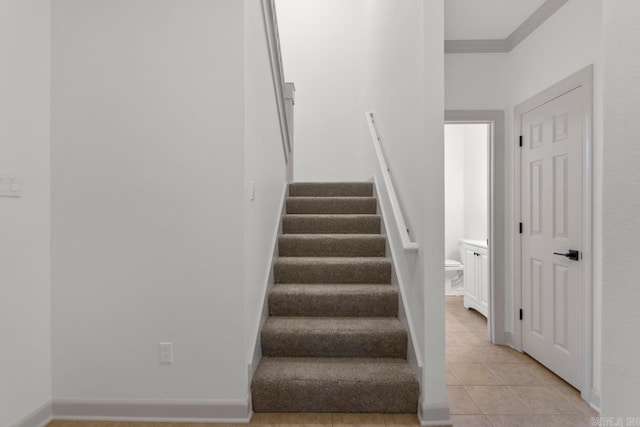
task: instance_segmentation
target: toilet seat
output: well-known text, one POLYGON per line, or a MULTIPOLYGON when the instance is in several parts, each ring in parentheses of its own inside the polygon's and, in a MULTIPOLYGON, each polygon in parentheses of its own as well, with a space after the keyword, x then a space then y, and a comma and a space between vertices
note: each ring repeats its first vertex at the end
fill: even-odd
POLYGON ((449 271, 464 270, 464 266, 461 262, 454 260, 445 260, 445 271, 449 271))

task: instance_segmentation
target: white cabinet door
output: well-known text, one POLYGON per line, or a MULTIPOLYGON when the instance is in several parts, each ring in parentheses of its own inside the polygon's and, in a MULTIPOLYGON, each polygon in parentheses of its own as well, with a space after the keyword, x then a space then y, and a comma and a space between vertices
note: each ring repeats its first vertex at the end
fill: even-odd
POLYGON ((489 285, 489 270, 487 249, 481 248, 478 249, 477 264, 477 280, 479 284, 478 288, 479 290, 478 301, 481 308, 479 311, 487 317, 488 313, 489 285))
POLYGON ((489 274, 488 253, 487 248, 477 246, 469 244, 464 244, 464 261, 465 265, 464 278, 464 308, 472 308, 487 317, 488 313, 489 285, 489 274))
POLYGON ((464 251, 464 263, 465 267, 464 276, 464 304, 465 308, 474 308, 478 303, 478 288, 476 268, 476 248, 465 244, 464 251))

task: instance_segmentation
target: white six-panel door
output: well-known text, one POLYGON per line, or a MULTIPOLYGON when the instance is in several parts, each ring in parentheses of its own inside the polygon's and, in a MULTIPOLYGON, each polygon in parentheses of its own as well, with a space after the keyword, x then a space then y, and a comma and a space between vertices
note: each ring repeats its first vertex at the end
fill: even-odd
POLYGON ((523 313, 522 326, 523 350, 578 389, 582 388, 583 316, 583 290, 581 261, 570 259, 556 253, 565 254, 570 250, 583 251, 582 184, 583 135, 582 116, 583 87, 579 87, 522 115, 521 179, 522 253, 521 262, 522 304, 523 313))

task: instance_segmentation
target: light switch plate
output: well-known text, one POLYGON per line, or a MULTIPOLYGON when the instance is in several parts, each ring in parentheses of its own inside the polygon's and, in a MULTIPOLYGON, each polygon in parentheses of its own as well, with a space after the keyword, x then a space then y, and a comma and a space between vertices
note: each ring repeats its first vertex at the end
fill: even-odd
POLYGON ((15 176, 6 174, 0 174, 0 197, 22 197, 22 180, 15 176))

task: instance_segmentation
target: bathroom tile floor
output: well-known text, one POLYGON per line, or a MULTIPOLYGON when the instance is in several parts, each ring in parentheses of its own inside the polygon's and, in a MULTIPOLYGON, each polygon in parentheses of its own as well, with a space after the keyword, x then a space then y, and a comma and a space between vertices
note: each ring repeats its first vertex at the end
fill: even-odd
MULTIPOLYGON (((446 373, 447 395, 451 412, 451 418, 455 427, 534 427, 543 426, 574 427, 591 426, 591 418, 598 415, 580 397, 579 392, 531 358, 509 348, 490 344, 487 338, 487 323, 485 318, 474 311, 464 309, 461 297, 446 297, 446 373)), ((254 414, 249 426, 266 427, 351 427, 360 426, 381 427, 420 426, 419 420, 415 415, 365 414, 254 414)), ((49 427, 208 427, 231 426, 234 424, 142 423, 117 422, 66 421, 59 420, 50 422, 49 427)))
POLYGON ((487 320, 477 312, 463 308, 463 297, 446 297, 446 374, 447 394, 454 426, 486 426, 491 427, 514 426, 591 426, 591 418, 598 415, 580 396, 579 392, 530 357, 506 347, 492 345, 487 338, 487 320))

